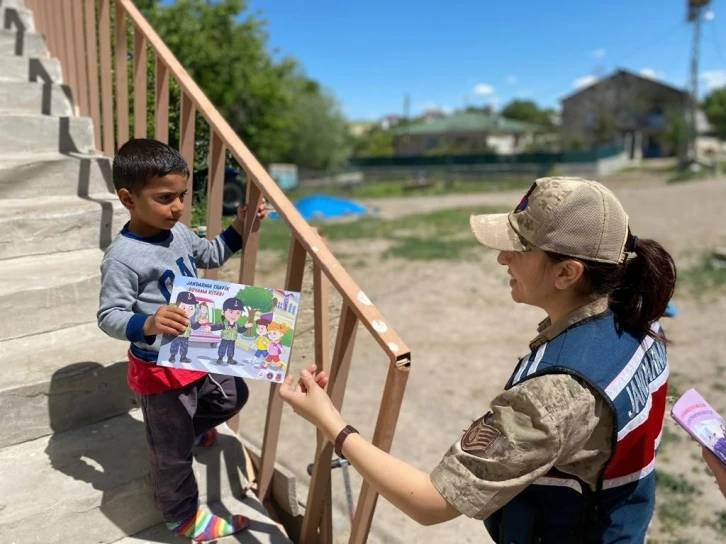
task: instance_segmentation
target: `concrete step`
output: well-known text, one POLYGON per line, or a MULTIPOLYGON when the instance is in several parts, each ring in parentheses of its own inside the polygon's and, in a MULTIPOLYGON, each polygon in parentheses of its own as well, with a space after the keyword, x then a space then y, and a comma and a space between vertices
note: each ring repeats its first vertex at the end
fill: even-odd
MULTIPOLYGON (((136 406, 135 394, 126 387, 127 353, 128 344, 105 335, 94 322, 0 342, 0 367, 15 369, 0 376, 0 448, 46 436, 54 432, 62 432, 122 414, 136 406)), ((28 310, 27 306, 16 306, 13 312, 16 316, 28 310)), ((84 318, 93 319, 93 314, 85 314, 84 318)))
POLYGON ((36 31, 33 14, 31 11, 24 7, 6 5, 4 2, 0 4, 0 19, 1 23, 0 28, 12 30, 22 29, 24 32, 35 33, 36 31))
POLYGON ((72 116, 74 112, 70 99, 70 88, 63 86, 50 84, 46 85, 29 82, 0 82, 0 113, 10 113, 37 114, 57 116, 72 116))
MULTIPOLYGON (((0 466, 13 468, 3 472, 0 488, 0 533, 4 542, 20 544, 105 544, 114 542, 159 524, 162 520, 153 503, 148 467, 149 463, 144 428, 139 410, 88 426, 0 449, 0 466)), ((231 497, 242 499, 247 485, 244 454, 240 442, 223 424, 219 429, 221 442, 215 447, 199 450, 195 457, 195 472, 202 502, 213 503, 231 497)), ((236 512, 258 518, 257 533, 266 540, 265 532, 281 534, 274 524, 268 520, 263 507, 250 491, 236 512)), ((249 542, 260 542, 247 535, 249 542)))
POLYGON ((7 7, 12 7, 17 8, 26 9, 26 6, 24 0, 0 0, 0 6, 7 7))
POLYGON ((62 70, 58 59, 50 58, 33 58, 25 56, 0 56, 0 82, 7 81, 18 81, 22 82, 35 81, 47 83, 63 83, 62 70))
POLYGON ((24 308, 24 311, 5 322, 0 333, 0 341, 47 332, 93 321, 98 305, 98 294, 100 286, 100 265, 103 255, 103 249, 96 248, 76 251, 22 257, 5 261, 0 268, 0 308, 24 308))
POLYGON ((49 56, 43 37, 38 34, 30 32, 22 32, 13 29, 9 30, 0 30, 0 56, 23 56, 45 58, 49 56))
POLYGON ((72 152, 89 153, 93 152, 95 146, 92 120, 84 117, 54 117, 38 115, 0 113, 0 161, 2 161, 2 156, 33 153, 45 153, 56 152, 65 153, 72 152))
POLYGON ((128 219, 128 213, 114 196, 107 193, 102 195, 92 195, 88 197, 46 197, 0 200, 0 260, 28 256, 87 249, 107 247, 128 219))
POLYGON ((0 199, 11 198, 31 198, 37 195, 52 196, 87 196, 91 194, 114 193, 112 177, 112 160, 99 155, 92 155, 51 153, 10 156, 6 157, 0 156, 0 199))

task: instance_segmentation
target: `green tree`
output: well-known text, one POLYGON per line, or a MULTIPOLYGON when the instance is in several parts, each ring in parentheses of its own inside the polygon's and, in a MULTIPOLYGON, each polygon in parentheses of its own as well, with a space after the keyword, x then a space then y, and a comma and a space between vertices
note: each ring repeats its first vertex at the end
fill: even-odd
POLYGON ((715 90, 705 97, 702 108, 717 137, 722 140, 726 140, 726 87, 715 90))
POLYGON ((255 316, 258 311, 263 312, 268 312, 272 310, 274 302, 274 298, 272 292, 264 288, 253 286, 248 286, 238 291, 236 298, 240 299, 248 310, 247 323, 252 323, 254 327, 248 327, 244 336, 255 336, 254 325, 255 316))
POLYGON ((506 118, 538 125, 548 128, 552 128, 553 124, 551 118, 554 110, 549 109, 541 109, 534 101, 515 99, 506 105, 501 111, 501 115, 506 118))
POLYGON ((361 136, 357 140, 355 144, 355 154, 359 156, 375 157, 392 156, 394 153, 394 140, 392 132, 379 126, 374 126, 367 131, 361 136))

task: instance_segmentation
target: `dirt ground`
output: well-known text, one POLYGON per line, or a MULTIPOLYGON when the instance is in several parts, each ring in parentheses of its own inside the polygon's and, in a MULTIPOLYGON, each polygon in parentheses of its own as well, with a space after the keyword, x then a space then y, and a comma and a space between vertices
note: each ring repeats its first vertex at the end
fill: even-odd
MULTIPOLYGON (((429 472, 470 423, 488 410, 488 402, 501 390, 518 358, 525 354, 543 311, 511 302, 506 274, 495 262, 496 253, 483 248, 462 261, 411 261, 380 258, 386 241, 332 243, 333 253, 353 256, 341 259, 345 267, 412 350, 412 367, 391 454, 429 472)), ((642 238, 655 237, 674 255, 677 265, 684 269, 698 262, 705 251, 726 243, 726 179, 666 185, 651 175, 630 174, 602 181, 611 185, 629 213, 633 232, 642 238)), ((648 535, 651 542, 713 543, 726 541, 726 528, 716 523, 722 511, 726 522, 726 501, 719 495, 713 478, 705 472, 698 448, 667 416, 666 431, 658 460, 658 472, 670 477, 668 489, 659 490, 657 511, 648 535)), ((671 383, 675 394, 694 386, 721 412, 726 414, 726 336, 724 332, 726 292, 705 293, 701 298, 680 287, 674 300, 681 315, 662 321, 670 340, 671 383)), ((387 359, 365 329, 359 328, 342 415, 368 438, 372 436, 387 370, 387 359)), ((490 542, 482 523, 462 517, 437 527, 421 527, 379 498, 369 543, 490 542)), ((277 458, 297 475, 302 498, 309 479, 305 468, 311 461, 315 444, 314 429, 285 407, 277 458)), ((385 217, 441 208, 494 204, 517 205, 521 193, 456 195, 368 201, 385 217)), ((313 361, 312 326, 311 274, 307 274, 291 367, 294 372, 313 361)), ((243 412, 242 434, 261 444, 269 385, 256 381, 250 384, 252 399, 243 412)), ((333 480, 335 541, 346 542, 349 529, 341 470, 335 470, 333 480)), ((283 287, 284 267, 262 249, 258 261, 257 284, 283 287)), ((340 300, 331 294, 331 345, 334 340, 340 300)), ((227 264, 221 277, 234 281, 237 275, 238 260, 227 264)), ((356 500, 361 479, 351 470, 356 500)))

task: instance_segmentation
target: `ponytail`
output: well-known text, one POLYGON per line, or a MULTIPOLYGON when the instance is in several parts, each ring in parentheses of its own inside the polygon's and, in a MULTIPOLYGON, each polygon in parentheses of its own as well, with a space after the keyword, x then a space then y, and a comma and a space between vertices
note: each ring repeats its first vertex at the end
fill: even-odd
POLYGON ((650 325, 664 315, 666 308, 674 293, 677 275, 676 266, 670 254, 657 241, 649 239, 641 240, 631 236, 631 251, 635 255, 625 261, 619 284, 609 295, 610 307, 622 328, 636 335, 648 335, 663 341, 663 338, 651 331, 650 325))
MULTIPOLYGON (((651 329, 651 324, 662 317, 674 293, 677 273, 675 264, 670 254, 656 241, 649 239, 641 240, 629 234, 625 249, 630 255, 623 264, 602 263, 578 259, 584 266, 583 279, 581 287, 582 294, 599 297, 608 296, 609 306, 620 328, 638 337, 647 335, 665 343, 665 338, 651 329)), ((548 257, 556 262, 574 258, 554 253, 547 252, 548 257)))

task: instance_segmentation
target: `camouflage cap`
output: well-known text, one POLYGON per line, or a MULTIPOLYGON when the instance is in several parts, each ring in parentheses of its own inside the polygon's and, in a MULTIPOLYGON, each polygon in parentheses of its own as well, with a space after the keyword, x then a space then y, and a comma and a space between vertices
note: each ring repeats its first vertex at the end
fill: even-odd
POLYGON ((502 251, 525 251, 533 246, 542 250, 591 261, 613 263, 622 263, 627 255, 624 250, 628 234, 628 215, 611 191, 598 182, 572 177, 549 177, 536 180, 514 211, 507 214, 493 214, 470 216, 470 226, 477 240, 485 246, 502 251))

